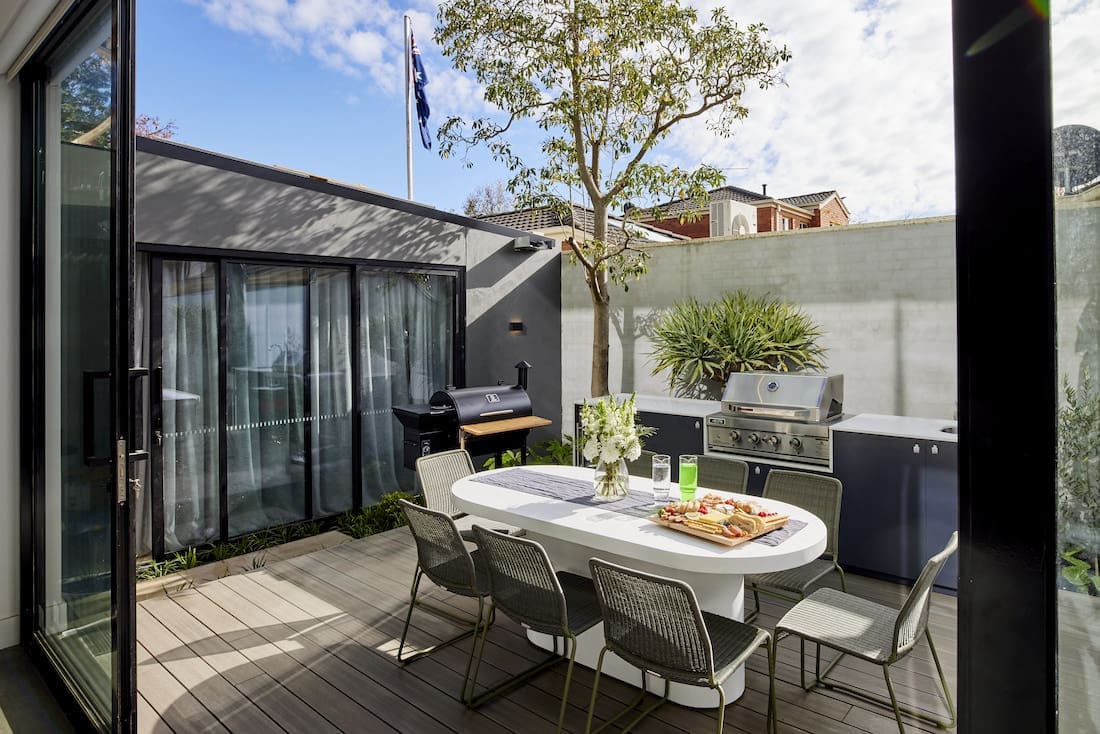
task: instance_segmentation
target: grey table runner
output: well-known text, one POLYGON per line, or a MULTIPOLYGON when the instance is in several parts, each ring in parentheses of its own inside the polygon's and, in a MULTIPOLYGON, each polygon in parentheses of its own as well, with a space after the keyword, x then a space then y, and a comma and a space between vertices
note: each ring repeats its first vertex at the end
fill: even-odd
MULTIPOLYGON (((591 506, 637 517, 644 517, 652 514, 657 510, 648 492, 628 491, 627 497, 614 501, 596 501, 593 497, 593 485, 592 481, 533 471, 521 468, 511 468, 492 474, 476 474, 472 479, 480 483, 587 506, 591 506)), ((749 542, 775 547, 779 545, 807 525, 804 521, 791 519, 785 526, 749 542)))

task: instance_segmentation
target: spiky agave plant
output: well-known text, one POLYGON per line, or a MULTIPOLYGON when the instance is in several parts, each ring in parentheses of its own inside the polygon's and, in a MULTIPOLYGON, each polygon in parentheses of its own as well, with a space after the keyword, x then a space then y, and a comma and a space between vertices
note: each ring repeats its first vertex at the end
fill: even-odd
POLYGON ((703 303, 693 299, 675 304, 661 319, 652 334, 654 364, 653 375, 667 370, 670 388, 678 395, 698 396, 723 383, 731 373, 747 371, 785 371, 807 369, 823 369, 824 348, 816 342, 823 333, 819 325, 797 306, 769 296, 755 296, 739 290, 712 303, 703 303))

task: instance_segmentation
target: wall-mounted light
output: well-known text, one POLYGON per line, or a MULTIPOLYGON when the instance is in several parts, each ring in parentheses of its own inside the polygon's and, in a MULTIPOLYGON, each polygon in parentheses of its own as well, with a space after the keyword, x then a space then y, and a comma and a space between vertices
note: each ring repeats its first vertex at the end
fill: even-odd
POLYGON ((553 249, 555 241, 553 239, 541 236, 531 235, 515 237, 512 241, 513 250, 517 252, 532 252, 553 249))
POLYGON ((509 332, 514 335, 519 335, 525 333, 525 325, 523 321, 516 319, 514 319, 509 322, 508 327, 509 332))

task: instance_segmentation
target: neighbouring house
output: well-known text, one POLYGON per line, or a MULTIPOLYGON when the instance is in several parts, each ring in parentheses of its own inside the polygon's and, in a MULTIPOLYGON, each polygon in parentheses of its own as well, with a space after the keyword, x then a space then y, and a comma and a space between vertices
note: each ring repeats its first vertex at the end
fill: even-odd
POLYGON ((760 193, 733 186, 726 186, 711 190, 709 203, 701 204, 692 198, 675 200, 656 206, 661 216, 655 217, 650 211, 639 217, 639 221, 694 239, 719 236, 738 235, 846 225, 850 219, 850 213, 841 196, 834 190, 780 198, 768 196, 765 185, 760 193))
MULTIPOLYGON (((517 210, 481 216, 480 220, 507 227, 528 231, 550 237, 563 243, 563 250, 569 250, 569 241, 582 242, 593 236, 594 226, 594 214, 592 209, 573 203, 560 210, 548 206, 530 209, 517 210)), ((622 217, 610 216, 608 224, 608 240, 614 244, 624 243, 629 236, 631 241, 641 243, 668 242, 690 239, 686 235, 661 229, 648 224, 631 221, 624 222, 622 217)))

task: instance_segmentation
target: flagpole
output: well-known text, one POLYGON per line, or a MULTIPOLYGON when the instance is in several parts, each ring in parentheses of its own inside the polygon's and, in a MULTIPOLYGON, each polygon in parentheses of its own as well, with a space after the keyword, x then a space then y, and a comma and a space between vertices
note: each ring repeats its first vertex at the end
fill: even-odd
POLYGON ((413 154, 411 100, 411 49, 410 45, 411 29, 411 21, 407 14, 404 18, 404 70, 405 85, 404 94, 405 108, 406 143, 407 184, 407 198, 412 201, 414 197, 413 178, 413 154))

